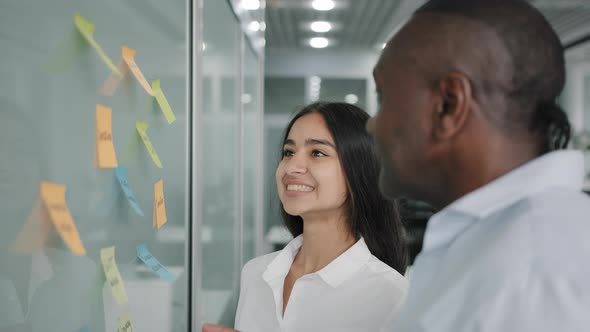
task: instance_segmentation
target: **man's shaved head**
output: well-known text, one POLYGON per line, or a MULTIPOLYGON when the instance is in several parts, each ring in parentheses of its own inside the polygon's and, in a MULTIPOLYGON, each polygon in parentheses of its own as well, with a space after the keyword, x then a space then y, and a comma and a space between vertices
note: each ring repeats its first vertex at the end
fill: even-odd
MULTIPOLYGON (((504 114, 498 114, 509 129, 511 125, 527 125, 529 129, 546 139, 546 150, 566 147, 570 134, 565 115, 554 103, 563 89, 565 82, 565 64, 563 48, 558 37, 542 14, 528 2, 524 0, 433 0, 428 2, 415 12, 416 17, 426 14, 435 14, 446 16, 452 21, 452 17, 459 17, 476 22, 494 32, 502 45, 509 55, 509 71, 488 57, 502 53, 487 50, 488 58, 479 58, 481 66, 489 65, 484 78, 473 77, 476 85, 500 88, 507 98, 509 110, 504 114), (497 82, 490 82, 488 78, 494 78, 497 82), (507 73, 510 77, 501 77, 507 73), (489 71, 496 71, 492 76, 489 71)), ((480 56, 475 49, 498 46, 487 44, 487 40, 476 41, 466 40, 468 47, 474 47, 472 54, 462 52, 463 55, 471 55, 474 61, 480 56)), ((460 33, 454 38, 463 39, 460 33)), ((469 37, 470 31, 462 31, 469 37)))
POLYGON ((571 130, 565 113, 555 102, 564 87, 565 71, 563 48, 558 37, 541 13, 525 0, 431 0, 417 10, 411 19, 387 44, 374 71, 375 80, 380 103, 380 111, 372 122, 374 135, 385 157, 381 188, 391 196, 404 195, 436 203, 441 206, 519 165, 545 152, 567 147, 571 130), (459 172, 473 173, 471 177, 461 176, 459 172))

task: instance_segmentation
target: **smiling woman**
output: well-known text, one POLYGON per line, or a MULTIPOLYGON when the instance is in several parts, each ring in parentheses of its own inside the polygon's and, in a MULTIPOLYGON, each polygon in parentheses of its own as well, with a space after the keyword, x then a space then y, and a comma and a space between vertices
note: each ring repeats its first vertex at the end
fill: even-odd
POLYGON ((283 218, 288 228, 295 238, 281 251, 256 258, 247 263, 242 272, 241 289, 235 327, 242 331, 356 331, 379 330, 385 322, 395 316, 406 292, 407 282, 403 276, 406 266, 406 251, 402 238, 402 228, 395 202, 384 197, 377 188, 379 164, 373 141, 364 129, 369 116, 361 108, 345 103, 314 103, 301 110, 287 126, 283 140, 282 157, 276 171, 276 180, 283 218))

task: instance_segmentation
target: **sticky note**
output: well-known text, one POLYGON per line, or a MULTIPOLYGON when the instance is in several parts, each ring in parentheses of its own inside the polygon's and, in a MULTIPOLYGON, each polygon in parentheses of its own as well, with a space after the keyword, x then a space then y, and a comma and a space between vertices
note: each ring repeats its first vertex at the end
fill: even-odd
POLYGON ((151 254, 147 248, 146 244, 141 244, 136 247, 137 256, 155 273, 164 280, 170 282, 172 282, 177 278, 167 269, 151 254))
POLYGON ((167 221, 164 194, 163 188, 164 184, 162 179, 161 179, 155 183, 154 188, 154 212, 153 216, 154 220, 154 227, 161 228, 167 221))
POLYGON ((169 124, 173 123, 176 118, 160 86, 160 79, 152 81, 152 90, 157 101, 168 123, 169 124))
POLYGON ((93 34, 95 30, 95 26, 85 18, 79 14, 75 14, 74 21, 75 25, 78 30, 86 40, 97 52, 103 61, 112 71, 118 75, 122 76, 122 75, 101 47, 95 40, 93 34))
POLYGON ((41 200, 39 199, 32 210, 28 218, 20 232, 10 248, 12 252, 23 254, 29 254, 40 251, 44 246, 51 231, 52 226, 45 209, 41 200))
POLYGON ((71 251, 76 255, 86 255, 86 251, 82 243, 77 229, 66 205, 65 196, 66 189, 64 185, 42 181, 40 188, 40 195, 51 221, 62 239, 71 251))
POLYGON ((112 133, 112 108, 96 104, 96 146, 97 160, 99 168, 113 168, 117 167, 117 160, 114 147, 112 133))
POLYGON ((133 332, 132 324, 131 324, 129 312, 127 310, 124 314, 119 317, 118 322, 118 332, 133 332))
POLYGON ((127 304, 128 299, 123 282, 122 278, 118 269, 115 259, 115 246, 110 246, 112 247, 107 247, 100 250, 100 256, 104 272, 106 279, 110 286, 112 293, 116 300, 119 305, 127 304))
POLYGON ((128 71, 128 67, 122 58, 117 66, 117 68, 121 74, 121 75, 112 72, 107 79, 100 88, 99 93, 105 96, 113 96, 120 83, 122 78, 126 76, 128 71))
POLYGON ((149 126, 146 122, 137 121, 136 124, 136 128, 147 150, 156 166, 160 168, 164 168, 163 167, 159 158, 147 134, 147 130, 149 126))
POLYGON ((123 45, 122 50, 122 57, 125 62, 140 84, 150 96, 155 96, 150 86, 146 80, 143 74, 135 62, 134 58, 136 51, 123 45))
POLYGON ((132 190, 129 185, 127 176, 128 172, 128 168, 120 166, 115 169, 115 176, 120 185, 121 188, 130 204, 137 214, 143 217, 144 215, 138 203, 132 190))

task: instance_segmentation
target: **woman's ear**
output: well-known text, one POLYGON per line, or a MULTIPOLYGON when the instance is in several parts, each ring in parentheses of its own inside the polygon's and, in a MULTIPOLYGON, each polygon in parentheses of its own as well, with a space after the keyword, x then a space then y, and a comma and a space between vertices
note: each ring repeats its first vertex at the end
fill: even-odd
POLYGON ((461 131, 471 110, 470 106, 472 99, 472 90, 471 83, 465 75, 457 72, 451 72, 442 79, 440 81, 437 88, 437 92, 440 97, 435 105, 435 109, 433 113, 433 118, 434 138, 438 140, 446 140, 451 138, 461 131))

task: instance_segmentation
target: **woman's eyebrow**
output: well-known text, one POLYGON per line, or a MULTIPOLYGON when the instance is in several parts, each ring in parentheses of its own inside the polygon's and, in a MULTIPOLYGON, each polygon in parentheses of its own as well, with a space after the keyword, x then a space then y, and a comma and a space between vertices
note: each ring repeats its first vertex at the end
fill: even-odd
MULTIPOLYGON (((322 139, 316 139, 310 138, 305 140, 305 145, 324 145, 329 146, 335 149, 335 145, 328 140, 322 139)), ((296 145, 295 141, 291 139, 286 139, 283 145, 296 146, 296 145)))

